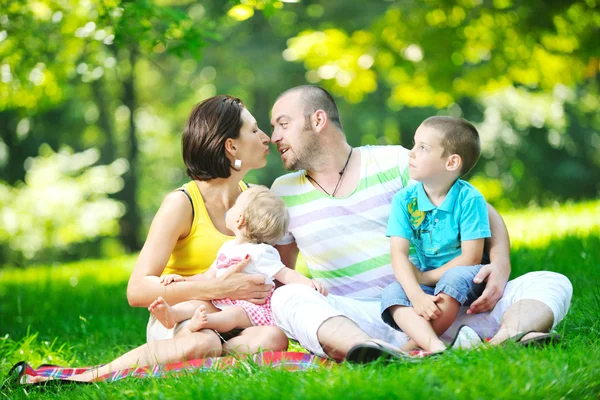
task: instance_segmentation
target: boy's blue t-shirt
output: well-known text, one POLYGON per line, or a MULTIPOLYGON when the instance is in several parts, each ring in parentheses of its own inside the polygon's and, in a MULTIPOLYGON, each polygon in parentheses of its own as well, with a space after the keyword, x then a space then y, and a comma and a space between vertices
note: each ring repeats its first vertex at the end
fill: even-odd
POLYGON ((421 270, 441 267, 446 263, 461 254, 461 241, 472 240, 491 237, 486 201, 482 194, 468 182, 459 179, 453 184, 441 205, 437 207, 431 203, 424 189, 423 184, 419 182, 400 191, 394 196, 386 234, 388 237, 396 236, 408 239, 414 247, 418 261, 418 266, 421 270))

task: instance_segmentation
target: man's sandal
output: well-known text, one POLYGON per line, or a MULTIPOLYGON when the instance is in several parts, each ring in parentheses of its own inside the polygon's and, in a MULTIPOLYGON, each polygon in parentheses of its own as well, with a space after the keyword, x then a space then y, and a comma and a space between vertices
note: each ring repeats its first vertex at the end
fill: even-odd
POLYGON ((412 356, 408 354, 381 344, 371 340, 365 342, 354 346, 347 352, 345 360, 352 363, 361 364, 365 364, 377 361, 390 362, 398 361, 415 363, 413 362, 419 362, 421 358, 412 356))
POLYGON ((520 333, 507 339, 504 343, 513 343, 520 346, 531 347, 542 347, 546 345, 559 343, 562 339, 561 335, 554 333, 544 333, 540 335, 526 340, 522 340, 525 336, 531 333, 536 333, 536 331, 528 331, 526 332, 520 333))

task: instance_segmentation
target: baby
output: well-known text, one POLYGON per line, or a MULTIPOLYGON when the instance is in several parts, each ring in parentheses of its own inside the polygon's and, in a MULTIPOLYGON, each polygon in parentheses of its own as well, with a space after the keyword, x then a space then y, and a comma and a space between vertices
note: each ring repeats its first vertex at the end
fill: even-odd
MULTIPOLYGON (((166 286, 173 282, 212 279, 220 277, 227 273, 229 268, 249 258, 249 262, 242 272, 249 274, 260 274, 264 276, 267 283, 273 283, 273 278, 284 284, 298 283, 307 285, 327 296, 327 291, 323 285, 304 276, 294 270, 288 268, 282 263, 278 252, 273 246, 287 231, 289 216, 283 201, 264 186, 253 186, 241 193, 234 205, 226 214, 226 227, 234 232, 236 238, 226 243, 220 248, 216 259, 205 273, 187 277, 172 274, 161 276, 161 282, 166 286)), ((246 328, 257 325, 274 325, 271 308, 271 295, 260 305, 243 300, 220 299, 210 302, 191 300, 170 306, 161 296, 147 308, 166 328, 171 328, 177 323, 190 319, 186 326, 192 332, 207 328, 225 333, 237 328, 246 328)))

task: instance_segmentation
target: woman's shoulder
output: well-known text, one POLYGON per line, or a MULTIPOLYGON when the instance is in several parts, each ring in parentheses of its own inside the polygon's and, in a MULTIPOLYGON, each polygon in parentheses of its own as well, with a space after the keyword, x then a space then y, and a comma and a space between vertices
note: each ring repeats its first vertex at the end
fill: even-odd
POLYGON ((159 209, 156 215, 166 215, 175 222, 182 221, 189 222, 193 217, 193 206, 189 194, 181 190, 176 190, 171 192, 170 192, 165 196, 159 209))

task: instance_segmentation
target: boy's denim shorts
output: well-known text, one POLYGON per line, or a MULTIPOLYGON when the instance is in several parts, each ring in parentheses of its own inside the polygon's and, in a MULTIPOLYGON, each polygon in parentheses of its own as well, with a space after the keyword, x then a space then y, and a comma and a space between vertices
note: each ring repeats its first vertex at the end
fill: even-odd
MULTIPOLYGON (((473 279, 482 267, 482 265, 468 266, 456 267, 446 271, 435 287, 420 285, 424 292, 429 295, 436 295, 440 293, 444 293, 455 299, 462 305, 469 305, 481 295, 485 287, 485 283, 477 284, 473 283, 473 279)), ((412 306, 411 302, 399 282, 394 282, 385 288, 382 295, 381 306, 381 311, 382 319, 389 325, 394 328, 400 330, 392 317, 389 308, 393 306, 404 306, 408 307, 412 306)))

